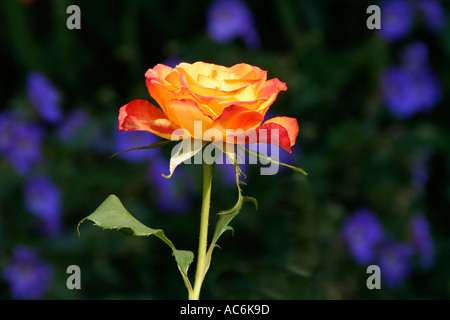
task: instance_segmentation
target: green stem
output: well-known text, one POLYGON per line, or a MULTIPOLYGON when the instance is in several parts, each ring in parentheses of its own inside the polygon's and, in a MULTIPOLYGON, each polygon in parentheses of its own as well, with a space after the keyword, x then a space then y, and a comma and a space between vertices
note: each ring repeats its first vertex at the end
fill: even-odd
POLYGON ((203 161, 203 192, 201 213, 200 226, 199 243, 196 269, 195 280, 193 290, 189 292, 189 300, 198 300, 200 295, 201 288, 205 275, 207 262, 206 260, 207 246, 208 229, 209 219, 210 203, 212 180, 213 164, 208 164, 203 161))

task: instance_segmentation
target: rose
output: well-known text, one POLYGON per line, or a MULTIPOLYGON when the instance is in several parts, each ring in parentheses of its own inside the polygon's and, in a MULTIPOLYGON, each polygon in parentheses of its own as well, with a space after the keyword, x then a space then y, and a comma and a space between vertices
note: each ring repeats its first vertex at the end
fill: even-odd
POLYGON ((228 143, 236 143, 236 138, 240 134, 229 134, 239 132, 248 138, 243 142, 249 142, 249 132, 255 133, 252 143, 269 143, 276 144, 290 152, 298 133, 298 124, 296 119, 288 117, 274 117, 262 123, 266 113, 276 98, 279 92, 287 90, 286 84, 276 78, 267 80, 267 72, 257 67, 243 63, 228 67, 202 62, 197 62, 192 64, 181 63, 174 68, 159 64, 145 73, 146 83, 150 94, 162 109, 159 109, 146 100, 134 100, 121 107, 119 114, 119 130, 123 131, 138 130, 147 131, 169 140, 176 129, 183 129, 187 136, 197 139, 211 141, 205 134, 206 130, 214 129, 222 134, 220 139, 215 135, 215 140, 221 140, 228 143), (201 131, 195 126, 201 123, 201 131), (273 137, 276 129, 277 140, 273 137))
MULTIPOLYGON (((201 157, 203 168, 203 191, 200 218, 199 244, 196 265, 195 281, 192 285, 188 276, 188 268, 194 260, 194 254, 189 251, 176 249, 173 243, 165 237, 163 232, 146 227, 130 215, 115 195, 111 195, 93 214, 99 220, 110 221, 111 208, 120 215, 114 228, 121 229, 120 225, 132 229, 134 235, 145 235, 154 234, 170 246, 187 289, 189 300, 198 300, 205 276, 210 266, 212 254, 219 238, 225 231, 230 229, 229 223, 239 212, 243 203, 249 201, 257 205, 256 199, 242 195, 240 176, 243 174, 238 165, 238 152, 234 152, 234 144, 261 143, 275 144, 290 152, 298 134, 298 124, 296 119, 288 117, 275 117, 263 122, 268 110, 280 92, 287 90, 286 84, 276 79, 267 80, 267 72, 257 67, 246 64, 238 64, 229 68, 222 66, 200 62, 192 64, 182 63, 173 68, 160 64, 146 72, 146 83, 150 94, 159 105, 161 110, 146 100, 133 100, 119 109, 119 130, 124 131, 137 130, 150 132, 170 140, 183 140, 173 149, 169 164, 170 174, 162 176, 170 178, 176 166, 193 157, 202 149, 204 154, 211 147, 226 147, 225 155, 235 164, 235 174, 238 197, 236 204, 229 210, 220 212, 214 233, 208 248, 208 232, 213 166, 205 157, 201 157), (216 133, 209 135, 210 130, 216 133), (183 134, 180 138, 180 130, 183 134), (233 147, 230 152, 229 146, 233 147)), ((286 164, 279 163, 272 158, 263 156, 258 152, 257 157, 269 159, 271 163, 281 164, 306 174, 303 170, 286 164)), ((134 148, 124 151, 157 147, 170 141, 159 142, 140 148, 134 148)), ((251 155, 251 150, 246 149, 247 154, 251 155)), ((95 224, 102 226, 101 221, 95 224)))

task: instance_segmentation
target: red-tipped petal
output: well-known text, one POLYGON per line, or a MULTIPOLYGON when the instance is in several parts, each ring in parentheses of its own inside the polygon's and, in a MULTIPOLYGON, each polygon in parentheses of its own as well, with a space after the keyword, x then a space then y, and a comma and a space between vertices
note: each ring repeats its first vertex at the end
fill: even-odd
POLYGON ((179 128, 178 126, 167 118, 163 111, 159 109, 149 102, 145 100, 134 100, 120 108, 118 120, 119 120, 119 130, 122 131, 135 131, 134 130, 150 132, 166 139, 170 139, 173 131, 179 128))
POLYGON ((263 123, 263 125, 270 124, 277 124, 285 128, 288 134, 289 139, 290 143, 290 147, 292 147, 295 143, 298 135, 299 129, 297 119, 289 117, 285 117, 283 116, 281 117, 275 117, 268 120, 263 123))
POLYGON ((296 119, 287 117, 276 117, 267 121, 255 129, 249 129, 244 132, 236 133, 228 135, 226 140, 228 143, 247 144, 263 143, 276 145, 291 153, 291 148, 294 144, 299 131, 297 121, 296 119))
POLYGON ((291 148, 295 143, 298 133, 299 129, 297 121, 295 118, 283 117, 275 117, 268 120, 261 125, 255 130, 256 134, 256 138, 247 140, 246 143, 264 143, 277 145, 282 148, 291 153, 291 148))
MULTIPOLYGON (((285 127, 275 123, 265 123, 260 126, 256 129, 257 137, 257 143, 261 143, 272 144, 276 145, 282 148, 291 153, 291 145, 288 132, 285 127)), ((252 143, 251 141, 248 143, 252 143)))
POLYGON ((253 128, 257 126, 263 121, 264 117, 263 115, 255 111, 241 106, 236 105, 232 105, 225 108, 222 113, 218 118, 214 120, 214 127, 219 128, 224 130, 229 129, 236 130, 241 129, 246 132, 248 129, 253 128))

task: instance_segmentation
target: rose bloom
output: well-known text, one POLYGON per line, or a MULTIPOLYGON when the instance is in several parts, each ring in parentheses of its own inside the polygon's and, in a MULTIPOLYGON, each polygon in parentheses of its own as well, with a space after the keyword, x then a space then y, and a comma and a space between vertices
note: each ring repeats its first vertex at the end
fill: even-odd
POLYGON ((179 128, 185 133, 184 138, 188 137, 205 141, 222 141, 228 143, 269 143, 278 145, 289 152, 294 144, 299 130, 297 120, 289 117, 274 117, 262 123, 266 113, 276 98, 279 92, 287 90, 286 84, 276 78, 267 80, 267 72, 257 67, 243 63, 228 67, 202 62, 196 62, 192 64, 180 63, 174 69, 160 63, 145 73, 146 83, 150 94, 162 109, 156 107, 146 100, 133 100, 121 108, 119 114, 119 130, 124 131, 138 130, 151 132, 163 138, 177 140, 173 138, 179 128), (213 132, 221 134, 208 135, 210 128, 213 132), (246 140, 239 139, 244 136, 246 140))

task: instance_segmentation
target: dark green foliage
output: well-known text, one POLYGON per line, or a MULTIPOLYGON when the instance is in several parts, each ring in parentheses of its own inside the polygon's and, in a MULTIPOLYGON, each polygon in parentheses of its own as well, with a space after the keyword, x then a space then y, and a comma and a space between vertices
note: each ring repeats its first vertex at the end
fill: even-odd
MULTIPOLYGON (((133 99, 151 99, 145 86, 144 72, 173 56, 189 62, 202 61, 230 66, 243 61, 269 71, 268 78, 278 78, 287 84, 288 90, 281 93, 270 110, 275 114, 298 118, 300 128, 294 165, 305 170, 309 176, 284 168, 276 176, 260 176, 257 164, 247 169, 243 194, 258 200, 258 210, 247 203, 232 223, 234 232, 223 233, 201 292, 204 299, 450 299, 450 214, 450 128, 449 87, 450 27, 433 36, 417 27, 408 38, 392 44, 383 43, 376 31, 365 28, 369 1, 293 1, 249 1, 261 39, 261 49, 249 51, 239 39, 227 45, 216 44, 206 35, 206 15, 209 1, 137 1, 81 0, 75 2, 81 9, 81 30, 67 30, 66 25, 68 1, 53 0, 24 5, 16 0, 0 1, 0 109, 19 109, 30 118, 34 117, 26 98, 25 79, 30 70, 38 70, 52 80, 62 96, 61 107, 64 113, 79 107, 92 115, 94 122, 76 141, 64 144, 53 137, 51 126, 43 147, 47 165, 39 169, 50 176, 63 192, 63 234, 49 238, 34 229, 36 219, 23 207, 22 190, 23 177, 15 175, 8 163, 0 158, 0 271, 8 264, 13 246, 19 243, 38 249, 42 258, 52 264, 54 275, 46 299, 186 299, 186 291, 168 246, 150 237, 134 237, 111 231, 102 231, 86 222, 82 227, 81 238, 77 234, 77 223, 93 212, 109 194, 117 194, 132 214, 144 224, 161 228, 176 246, 196 253, 201 200, 201 165, 185 165, 192 177, 192 210, 170 215, 161 213, 155 205, 155 192, 147 181, 147 164, 130 164, 117 157, 109 158, 114 152, 104 142, 106 151, 101 154, 83 146, 102 133, 110 144, 120 107, 133 99), (366 267, 357 265, 351 258, 340 234, 343 221, 359 206, 371 208, 379 217, 386 231, 397 241, 407 241, 411 217, 418 211, 423 212, 429 220, 435 245, 435 265, 424 271, 414 263, 413 271, 404 284, 396 289, 367 290, 366 267), (430 59, 439 77, 444 93, 443 100, 430 112, 402 120, 394 117, 385 109, 379 90, 379 78, 384 68, 398 62, 398 48, 412 40, 425 40, 430 47, 430 59), (413 162, 425 150, 430 150, 429 177, 422 193, 418 195, 411 182, 413 162), (81 267, 82 290, 68 290, 66 268, 73 263, 81 267)), ((235 205, 237 197, 236 186, 226 186, 215 167, 211 205, 212 227, 218 218, 215 214, 235 205)), ((8 284, 0 279, 0 299, 10 299, 8 284)), ((171 146, 165 146, 164 152, 169 155, 171 146)))

